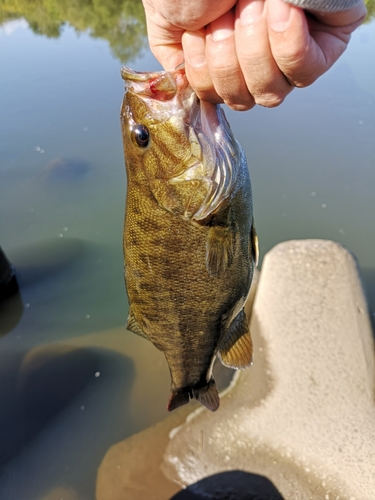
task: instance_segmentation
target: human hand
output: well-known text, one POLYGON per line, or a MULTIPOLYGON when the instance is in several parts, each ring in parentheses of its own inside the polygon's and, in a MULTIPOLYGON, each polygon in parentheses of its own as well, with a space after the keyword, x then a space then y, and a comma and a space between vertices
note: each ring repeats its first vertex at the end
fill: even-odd
POLYGON ((166 70, 170 70, 185 62, 186 74, 191 85, 200 98, 213 103, 224 102, 230 107, 237 110, 248 110, 256 104, 268 107, 279 106, 294 87, 305 87, 311 84, 329 69, 345 50, 352 32, 363 22, 367 10, 362 0, 351 8, 340 12, 307 12, 282 0, 203 0, 186 2, 182 0, 143 0, 146 16, 149 41, 152 52, 166 70))

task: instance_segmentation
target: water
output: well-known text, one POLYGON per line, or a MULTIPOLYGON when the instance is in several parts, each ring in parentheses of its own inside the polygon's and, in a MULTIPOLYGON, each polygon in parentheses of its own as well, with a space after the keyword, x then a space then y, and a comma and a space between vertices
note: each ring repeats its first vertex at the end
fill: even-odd
MULTIPOLYGON (((77 11, 68 2, 56 3, 55 10, 35 13, 26 1, 23 12, 36 32, 47 32, 50 37, 34 33, 25 20, 7 21, 0 30, 0 244, 17 268, 22 293, 0 310, 0 500, 94 499, 96 470, 109 446, 165 417, 170 375, 162 355, 149 343, 124 330, 128 309, 123 281, 122 237, 125 179, 119 120, 119 110, 124 88, 119 72, 120 59, 140 71, 160 68, 146 49, 139 7, 131 2, 125 4, 128 14, 119 14, 118 2, 95 3, 95 8, 81 2, 77 11)), ((339 63, 312 87, 294 91, 280 108, 270 110, 258 108, 246 113, 226 112, 236 136, 245 147, 253 183, 256 222, 262 256, 279 241, 298 238, 327 238, 341 242, 356 255, 362 269, 371 304, 375 311, 375 83, 375 22, 362 26, 353 36, 351 44, 339 63)))

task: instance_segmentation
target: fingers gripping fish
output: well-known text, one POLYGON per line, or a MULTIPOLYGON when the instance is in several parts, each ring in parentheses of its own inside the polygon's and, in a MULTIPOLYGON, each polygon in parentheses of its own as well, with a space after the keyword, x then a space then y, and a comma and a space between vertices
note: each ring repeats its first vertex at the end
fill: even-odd
POLYGON ((257 258, 257 239, 253 222, 251 185, 245 155, 234 137, 221 107, 200 101, 187 82, 184 71, 139 73, 124 67, 121 74, 125 82, 125 94, 121 111, 121 119, 127 177, 128 181, 124 235, 125 278, 130 307, 127 329, 151 341, 164 354, 170 368, 171 386, 168 409, 173 410, 195 398, 213 412, 219 405, 219 398, 212 372, 213 363, 217 355, 224 365, 237 369, 244 369, 252 364, 252 342, 243 306, 249 291, 257 258))

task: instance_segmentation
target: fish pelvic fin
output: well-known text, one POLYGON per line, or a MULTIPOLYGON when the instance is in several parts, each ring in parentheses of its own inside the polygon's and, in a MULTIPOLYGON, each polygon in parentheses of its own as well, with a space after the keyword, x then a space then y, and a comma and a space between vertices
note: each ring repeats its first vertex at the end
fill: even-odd
POLYGON ((141 327, 133 315, 132 311, 130 310, 127 321, 126 325, 126 329, 148 340, 148 336, 144 333, 141 327))
POLYGON ((207 384, 199 387, 187 387, 180 389, 173 390, 171 391, 167 407, 168 411, 172 411, 175 409, 188 403, 190 399, 194 398, 211 411, 216 411, 220 405, 220 401, 216 385, 214 379, 210 379, 207 384))
POLYGON ((232 263, 235 249, 235 237, 233 227, 229 226, 221 226, 217 225, 210 228, 206 245, 206 266, 209 273, 214 276, 217 276, 226 271, 231 264, 232 263))
POLYGON ((254 263, 254 266, 256 267, 258 266, 259 258, 259 245, 258 238, 254 224, 254 220, 253 219, 252 225, 250 238, 251 244, 252 255, 254 263))
POLYGON ((220 346, 220 349, 218 354, 219 358, 224 365, 230 368, 239 369, 245 369, 252 365, 253 355, 253 345, 247 319, 243 308, 234 319, 230 325, 229 330, 226 336, 220 346))

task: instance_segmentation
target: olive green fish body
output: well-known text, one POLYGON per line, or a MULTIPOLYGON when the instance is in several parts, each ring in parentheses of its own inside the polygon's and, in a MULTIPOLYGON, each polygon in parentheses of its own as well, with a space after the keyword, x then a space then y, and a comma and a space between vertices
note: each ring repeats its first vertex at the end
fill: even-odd
POLYGON ((212 375, 213 361, 218 354, 223 363, 234 368, 245 368, 252 363, 252 345, 243 306, 250 287, 256 258, 256 238, 253 226, 251 187, 245 156, 231 134, 229 127, 217 108, 211 105, 216 115, 210 115, 216 123, 213 134, 207 130, 203 117, 195 111, 200 106, 181 71, 177 75, 162 73, 139 74, 124 68, 123 73, 127 86, 121 116, 128 183, 124 235, 125 277, 130 306, 128 329, 148 339, 165 354, 171 374, 171 394, 167 408, 171 410, 195 398, 214 411, 219 405, 219 399, 212 375), (216 133, 223 142, 218 152, 208 143, 216 133), (237 163, 229 176, 231 162, 237 163), (169 81, 159 80, 169 75, 169 81), (195 123, 198 135, 192 129, 195 123))

